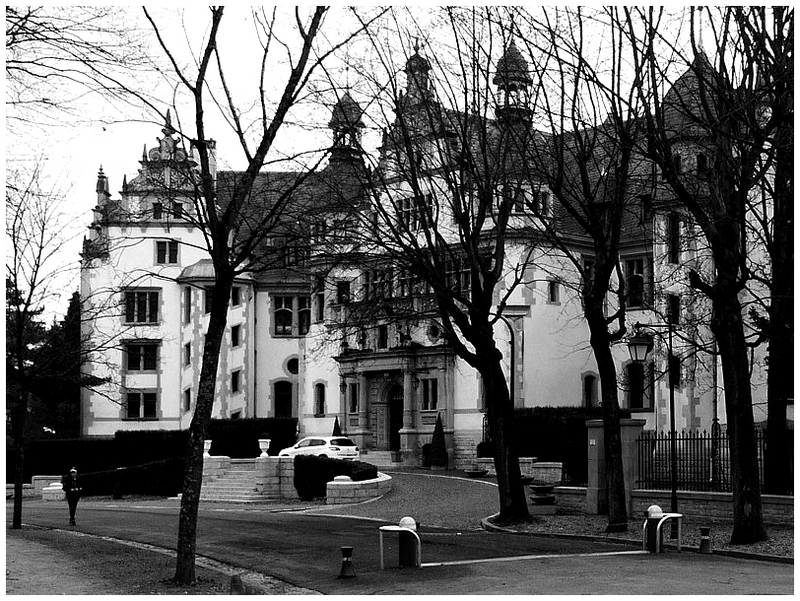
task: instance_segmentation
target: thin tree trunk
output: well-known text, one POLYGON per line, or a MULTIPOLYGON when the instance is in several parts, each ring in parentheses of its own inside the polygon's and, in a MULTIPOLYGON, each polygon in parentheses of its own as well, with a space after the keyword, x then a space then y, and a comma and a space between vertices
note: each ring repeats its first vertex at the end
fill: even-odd
POLYGON ((768 539, 767 532, 763 525, 752 402, 750 387, 748 353, 744 338, 740 303, 734 294, 718 294, 713 304, 711 327, 719 346, 723 376, 731 461, 734 524, 730 544, 746 544, 768 539))
POLYGON ((524 520, 530 518, 521 477, 518 454, 514 444, 513 423, 513 407, 504 373, 503 373, 499 358, 495 361, 487 361, 480 372, 482 377, 487 397, 487 413, 491 439, 494 444, 494 458, 500 504, 499 520, 504 521, 524 520))
POLYGON ((216 380, 221 345, 227 322, 228 305, 232 286, 232 278, 223 278, 218 276, 213 292, 212 307, 205 343, 202 367, 195 410, 189 430, 189 439, 179 520, 176 569, 174 581, 181 584, 190 584, 195 581, 196 531, 203 472, 203 448, 215 398, 216 380))
POLYGON ((608 521, 607 532, 626 532, 628 520, 623 467, 620 419, 620 409, 618 399, 616 369, 607 336, 607 324, 601 308, 591 308, 592 302, 588 301, 589 309, 586 313, 591 334, 590 339, 601 383, 601 392, 604 432, 605 474, 607 497, 608 521))
POLYGON ((23 388, 19 394, 19 404, 13 411, 12 431, 14 435, 17 453, 14 465, 14 494, 12 524, 12 529, 22 529, 22 499, 24 476, 25 453, 27 445, 27 417, 31 394, 23 388))

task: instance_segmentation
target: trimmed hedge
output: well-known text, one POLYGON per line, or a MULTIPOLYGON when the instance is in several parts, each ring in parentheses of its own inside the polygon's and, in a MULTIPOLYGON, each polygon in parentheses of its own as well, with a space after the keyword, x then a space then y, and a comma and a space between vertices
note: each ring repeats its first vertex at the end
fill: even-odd
POLYGON ((327 496, 326 484, 338 476, 343 475, 348 476, 354 481, 362 481, 377 478, 377 467, 371 464, 359 461, 351 461, 311 455, 296 455, 294 462, 294 486, 302 500, 308 500, 327 496))
POLYGON ((236 420, 226 419, 212 419, 210 423, 207 438, 212 440, 210 454, 227 456, 233 458, 251 458, 260 456, 258 438, 267 438, 271 440, 269 451, 269 455, 276 456, 281 450, 294 444, 297 438, 297 418, 245 418, 236 420))
POLYGON ((112 495, 116 498, 121 498, 126 494, 150 495, 159 496, 173 496, 181 491, 185 464, 183 458, 174 458, 135 466, 103 471, 79 474, 84 496, 112 495))

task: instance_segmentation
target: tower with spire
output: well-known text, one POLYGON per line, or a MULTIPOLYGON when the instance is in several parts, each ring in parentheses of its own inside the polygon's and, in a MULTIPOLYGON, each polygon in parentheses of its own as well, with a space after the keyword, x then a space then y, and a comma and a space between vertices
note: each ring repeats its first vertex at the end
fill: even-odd
POLYGON ((529 88, 532 83, 532 78, 530 77, 528 64, 512 39, 497 64, 495 76, 491 82, 498 87, 499 99, 496 109, 496 115, 499 120, 509 123, 524 120, 529 120, 531 116, 530 104, 529 100, 530 94, 529 88))

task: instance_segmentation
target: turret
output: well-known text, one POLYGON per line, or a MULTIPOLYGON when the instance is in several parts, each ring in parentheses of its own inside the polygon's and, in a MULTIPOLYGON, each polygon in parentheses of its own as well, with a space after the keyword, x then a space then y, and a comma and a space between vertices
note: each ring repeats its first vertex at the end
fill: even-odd
POLYGON ((419 54, 419 43, 415 42, 414 53, 408 60, 404 69, 407 76, 407 91, 404 99, 407 104, 419 104, 431 99, 432 92, 429 73, 431 69, 429 61, 419 54))
POLYGON ((506 121, 512 121, 530 118, 531 114, 529 103, 529 87, 532 83, 527 62, 512 40, 497 64, 497 70, 492 82, 498 86, 499 96, 500 96, 496 112, 498 119, 506 121))
POLYGON ((362 131, 365 127, 362 117, 363 111, 360 105, 350 96, 349 92, 345 92, 337 102, 332 111, 332 115, 328 125, 333 134, 333 144, 331 148, 331 157, 330 166, 361 159, 362 152, 361 143, 362 131))

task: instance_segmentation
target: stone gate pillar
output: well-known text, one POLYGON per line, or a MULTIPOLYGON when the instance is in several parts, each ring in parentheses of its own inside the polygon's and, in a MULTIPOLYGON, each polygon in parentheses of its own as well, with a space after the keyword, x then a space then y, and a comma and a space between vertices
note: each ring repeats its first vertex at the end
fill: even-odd
MULTIPOLYGON (((589 513, 598 514, 607 514, 608 510, 607 501, 607 489, 605 475, 604 433, 602 420, 587 420, 588 469, 588 476, 586 500, 586 508, 589 513)), ((629 515, 632 507, 631 498, 631 491, 637 486, 638 474, 638 460, 636 444, 636 440, 640 435, 647 420, 641 419, 620 419, 623 471, 625 486, 626 505, 629 515)))

